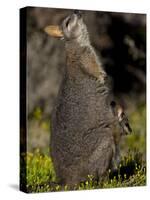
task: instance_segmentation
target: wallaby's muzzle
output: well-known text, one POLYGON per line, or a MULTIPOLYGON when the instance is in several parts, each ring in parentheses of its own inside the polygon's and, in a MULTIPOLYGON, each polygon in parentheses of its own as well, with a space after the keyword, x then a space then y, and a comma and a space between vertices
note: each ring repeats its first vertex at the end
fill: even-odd
POLYGON ((74 14, 76 14, 80 19, 82 16, 82 12, 78 10, 74 10, 74 14))

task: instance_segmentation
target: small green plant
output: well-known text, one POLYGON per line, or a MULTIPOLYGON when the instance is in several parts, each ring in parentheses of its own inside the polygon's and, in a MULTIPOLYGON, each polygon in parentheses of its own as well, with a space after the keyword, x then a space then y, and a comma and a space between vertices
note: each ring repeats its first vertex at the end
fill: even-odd
POLYGON ((50 191, 51 189, 51 184, 49 184, 54 182, 56 178, 55 173, 51 159, 48 155, 43 155, 45 154, 40 153, 39 149, 36 149, 34 153, 30 153, 22 154, 21 157, 22 165, 24 165, 25 166, 21 166, 22 171, 21 172, 21 177, 23 181, 24 179, 27 185, 26 186, 27 192, 39 192, 50 191))

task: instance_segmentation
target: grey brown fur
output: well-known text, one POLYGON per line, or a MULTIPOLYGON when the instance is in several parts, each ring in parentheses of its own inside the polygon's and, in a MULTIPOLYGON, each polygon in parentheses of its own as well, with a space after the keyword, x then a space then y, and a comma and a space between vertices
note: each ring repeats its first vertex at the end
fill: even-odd
POLYGON ((100 180, 105 176, 106 172, 115 160, 117 154, 118 142, 116 143, 114 136, 116 132, 120 132, 121 130, 117 118, 112 111, 110 103, 112 101, 112 97, 109 86, 107 84, 107 76, 90 43, 87 29, 79 12, 67 17, 63 22, 61 27, 64 35, 65 46, 67 58, 66 72, 60 89, 55 107, 53 111, 52 118, 51 141, 51 154, 57 176, 61 184, 65 185, 66 184, 71 186, 85 180, 89 174, 100 180))

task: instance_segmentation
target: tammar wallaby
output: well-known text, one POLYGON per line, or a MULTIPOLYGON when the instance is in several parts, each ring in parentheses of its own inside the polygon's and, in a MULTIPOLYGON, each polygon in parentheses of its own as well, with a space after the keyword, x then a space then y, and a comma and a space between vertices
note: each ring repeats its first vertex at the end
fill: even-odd
POLYGON ((102 180, 108 170, 116 160, 118 156, 119 139, 116 140, 116 135, 117 133, 120 137, 123 132, 127 133, 131 131, 128 121, 120 107, 113 101, 110 88, 107 83, 108 77, 101 64, 93 48, 90 43, 88 31, 80 12, 77 11, 65 18, 60 26, 48 26, 44 29, 48 34, 54 37, 61 38, 64 40, 66 53, 66 70, 52 115, 51 142, 51 155, 56 173, 58 179, 62 185, 66 184, 72 186, 86 180, 89 175, 93 175, 97 180, 102 180))

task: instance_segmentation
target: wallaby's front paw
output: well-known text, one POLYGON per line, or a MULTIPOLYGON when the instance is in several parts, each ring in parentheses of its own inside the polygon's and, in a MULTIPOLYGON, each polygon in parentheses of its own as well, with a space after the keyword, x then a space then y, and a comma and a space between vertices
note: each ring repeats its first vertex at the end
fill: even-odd
POLYGON ((101 76, 101 77, 96 80, 96 82, 97 86, 96 91, 99 92, 101 91, 101 87, 105 84, 105 80, 104 77, 101 76))
POLYGON ((97 83, 100 84, 105 84, 107 78, 107 74, 105 72, 101 72, 97 80, 97 83))
POLYGON ((96 92, 101 92, 101 86, 99 84, 96 88, 96 92))
POLYGON ((100 85, 104 84, 105 83, 105 79, 103 77, 99 77, 101 78, 97 79, 97 84, 100 85))

